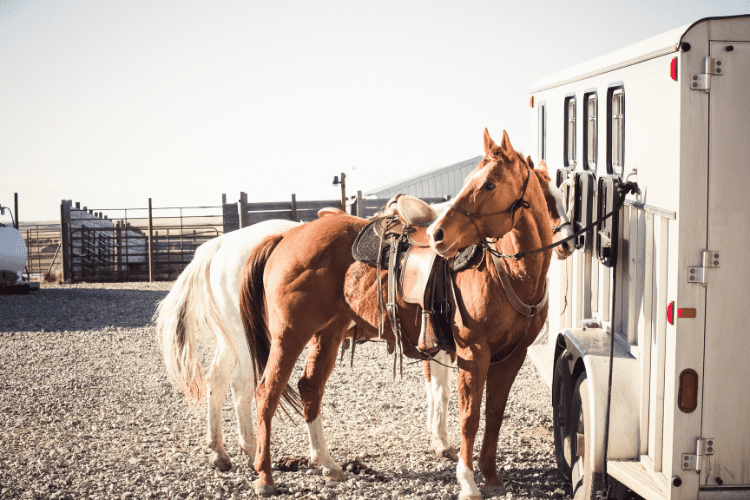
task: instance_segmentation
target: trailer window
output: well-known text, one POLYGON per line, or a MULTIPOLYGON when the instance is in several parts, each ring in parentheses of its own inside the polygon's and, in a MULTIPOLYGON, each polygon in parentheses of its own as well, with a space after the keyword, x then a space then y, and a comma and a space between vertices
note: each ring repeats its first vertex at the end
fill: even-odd
POLYGON ((564 115, 564 165, 568 167, 576 165, 576 101, 575 96, 569 96, 565 98, 564 115))
POLYGON ((547 117, 546 108, 546 104, 543 100, 539 105, 538 126, 538 155, 541 160, 546 160, 546 128, 547 117))
POLYGON ((608 136, 608 173, 613 174, 622 175, 624 166, 624 142, 625 128, 624 124, 625 110, 624 90, 621 86, 610 88, 608 94, 608 136))
POLYGON ((585 122, 583 131, 584 135, 583 144, 584 142, 584 169, 595 171, 596 167, 598 150, 597 117, 597 109, 598 105, 597 94, 595 93, 589 93, 584 96, 584 120, 585 122))

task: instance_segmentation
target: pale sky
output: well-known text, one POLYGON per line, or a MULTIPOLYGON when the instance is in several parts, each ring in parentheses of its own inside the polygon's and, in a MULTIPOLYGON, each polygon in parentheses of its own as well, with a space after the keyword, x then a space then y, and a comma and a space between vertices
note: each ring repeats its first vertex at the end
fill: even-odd
POLYGON ((12 206, 14 191, 19 193, 21 221, 58 219, 61 199, 71 199, 91 208, 145 207, 150 196, 155 207, 220 205, 222 192, 233 202, 245 190, 250 201, 306 200, 339 198, 340 189, 331 185, 332 177, 346 171, 349 195, 482 154, 483 128, 499 139, 506 128, 515 147, 531 154, 529 89, 538 78, 704 17, 750 13, 750 0, 563 1, 267 1, 0 0, 0 204, 12 206))

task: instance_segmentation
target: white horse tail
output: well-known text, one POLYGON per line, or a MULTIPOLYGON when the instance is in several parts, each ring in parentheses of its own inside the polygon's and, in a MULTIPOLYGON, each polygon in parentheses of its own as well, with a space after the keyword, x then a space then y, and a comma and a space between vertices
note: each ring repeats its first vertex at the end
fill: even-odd
POLYGON ((208 330, 213 336, 217 330, 221 332, 225 330, 222 319, 217 313, 209 278, 211 260, 220 248, 223 238, 219 237, 205 243, 198 248, 192 261, 179 276, 169 294, 159 304, 154 316, 157 329, 157 340, 163 355, 168 375, 174 385, 182 390, 188 399, 193 401, 197 405, 204 396, 206 385, 206 373, 201 365, 196 346, 196 333, 198 329, 208 330))

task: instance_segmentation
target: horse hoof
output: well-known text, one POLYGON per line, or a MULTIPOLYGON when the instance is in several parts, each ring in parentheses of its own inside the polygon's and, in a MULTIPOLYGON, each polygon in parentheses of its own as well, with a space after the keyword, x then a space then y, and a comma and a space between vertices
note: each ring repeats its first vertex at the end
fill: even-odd
POLYGON ((254 493, 258 496, 272 496, 277 494, 277 488, 273 485, 261 484, 257 481, 253 482, 253 487, 254 493))
POLYGON ((451 446, 451 447, 444 449, 439 455, 443 458, 447 459, 451 461, 456 462, 458 461, 458 457, 457 452, 455 448, 451 446))
POLYGON ((485 498, 500 497, 505 497, 506 491, 504 485, 500 484, 501 485, 486 485, 480 489, 485 498))
POLYGON ((229 471, 232 467, 231 461, 227 456, 221 457, 218 453, 214 453, 210 461, 211 465, 216 468, 223 472, 229 471))
POLYGON ((346 479, 345 473, 340 469, 323 468, 323 475, 326 480, 341 482, 345 481, 346 479))

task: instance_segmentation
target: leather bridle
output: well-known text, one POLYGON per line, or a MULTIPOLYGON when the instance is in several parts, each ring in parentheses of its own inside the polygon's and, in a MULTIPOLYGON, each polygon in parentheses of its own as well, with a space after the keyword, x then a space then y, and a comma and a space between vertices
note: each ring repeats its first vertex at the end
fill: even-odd
POLYGON ((477 224, 477 220, 486 217, 498 215, 504 213, 509 212, 511 217, 511 225, 513 226, 515 222, 515 213, 522 208, 528 209, 530 206, 524 197, 527 189, 530 175, 530 169, 527 165, 527 174, 520 197, 511 204, 509 208, 500 211, 477 214, 465 209, 452 204, 447 205, 447 211, 453 210, 467 217, 472 222, 484 247, 486 244, 486 240, 490 237, 485 235, 485 237, 477 224))

